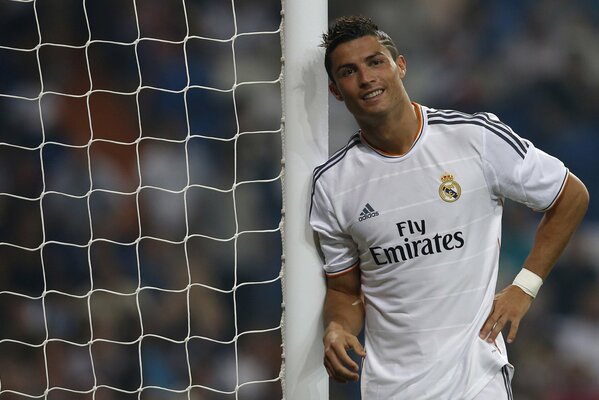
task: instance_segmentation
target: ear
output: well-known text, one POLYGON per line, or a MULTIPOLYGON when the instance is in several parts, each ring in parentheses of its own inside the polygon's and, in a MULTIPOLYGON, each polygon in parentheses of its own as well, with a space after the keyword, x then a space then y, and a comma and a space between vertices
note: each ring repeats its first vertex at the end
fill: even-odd
POLYGON ((407 72, 407 63, 404 56, 402 55, 398 55, 395 61, 397 66, 398 66, 399 74, 400 78, 404 78, 407 72))
POLYGON ((329 90, 332 95, 339 101, 343 101, 344 100, 339 90, 334 82, 330 81, 329 84, 329 90))

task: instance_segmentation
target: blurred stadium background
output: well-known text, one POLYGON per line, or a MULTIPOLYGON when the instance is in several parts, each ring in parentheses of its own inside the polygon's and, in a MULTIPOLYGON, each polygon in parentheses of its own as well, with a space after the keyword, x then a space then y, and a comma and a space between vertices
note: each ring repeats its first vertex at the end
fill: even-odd
MULTIPOLYGON (((0 241, 34 249, 44 241, 54 241, 35 252, 0 244, 0 390, 16 390, 40 397, 49 384, 86 392, 96 383, 134 392, 141 383, 179 390, 189 382, 185 346, 158 337, 182 340, 189 333, 226 342, 238 332, 278 326, 280 315, 280 283, 242 286, 234 295, 194 285, 188 299, 184 290, 189 280, 226 291, 236 283, 275 279, 280 270, 280 182, 240 185, 235 192, 236 222, 232 195, 194 186, 187 191, 187 219, 182 190, 188 185, 204 185, 226 190, 235 182, 276 178, 280 172, 281 142, 279 134, 243 135, 235 143, 229 140, 239 131, 278 130, 281 116, 279 84, 250 85, 237 88, 234 109, 231 95, 200 89, 175 94, 187 85, 183 45, 142 41, 137 44, 141 74, 140 80, 133 47, 96 43, 86 48, 43 46, 39 52, 42 80, 35 52, 0 51, 0 94, 35 98, 42 90, 79 95, 89 90, 86 52, 95 90, 134 92, 140 84, 171 90, 142 90, 138 96, 99 91, 86 98, 46 93, 39 102, 0 96, 0 141, 14 146, 0 145, 0 194, 0 217, 0 241), (191 234, 227 238, 242 230, 271 230, 275 232, 240 235, 236 241, 216 241, 195 235, 185 244, 172 244, 191 234), (49 336, 46 351, 4 339, 40 344, 49 336), (45 190, 71 195, 46 194, 41 202, 30 201, 45 190), (222 140, 195 137, 184 144, 189 131, 222 140), (141 344, 134 342, 143 331, 146 336, 141 344), (92 338, 105 340, 84 347, 92 338)), ((599 2, 595 0, 431 0, 385 1, 329 0, 329 18, 349 14, 369 15, 392 36, 408 61, 407 89, 415 101, 434 107, 493 112, 540 148, 560 158, 589 187, 592 205, 580 230, 547 281, 509 351, 517 372, 512 386, 517 400, 599 400, 599 211, 593 202, 598 194, 599 150, 599 2)), ((227 391, 236 386, 235 345, 194 339, 188 345, 192 383, 227 391)), ((36 1, 42 42, 82 46, 88 39, 82 0, 36 1)), ((195 40, 188 43, 189 84, 229 89, 234 81, 231 44, 195 40)), ((234 44, 238 81, 277 79, 280 69, 279 35, 241 36, 234 44)), ((238 343, 240 382, 277 377, 279 373, 281 336, 279 330, 242 336, 238 343)), ((500 286, 510 281, 527 253, 540 216, 508 202, 504 222, 500 286)), ((137 36, 135 14, 132 1, 85 1, 93 39, 132 42, 137 36)), ((179 42, 186 36, 186 25, 180 1, 140 0, 136 2, 141 35, 179 42)), ((187 0, 189 34, 228 40, 235 31, 230 1, 187 0)), ((32 3, 1 0, 0 5, 0 46, 33 48, 39 41, 32 3)), ((275 0, 234 0, 238 32, 278 30, 281 3, 275 0)), ((330 99, 331 152, 343 145, 356 128, 342 104, 330 99)), ((266 400, 282 398, 279 382, 242 387, 239 399, 266 400)), ((358 399, 357 384, 331 384, 331 399, 358 399)), ((96 391, 95 399, 138 399, 138 395, 103 388, 96 391)), ((49 391, 47 399, 92 399, 92 394, 49 391)), ((191 399, 233 399, 237 397, 197 389, 191 399)), ((141 399, 187 398, 147 388, 141 399)), ((1 391, 0 400, 26 398, 1 391)))

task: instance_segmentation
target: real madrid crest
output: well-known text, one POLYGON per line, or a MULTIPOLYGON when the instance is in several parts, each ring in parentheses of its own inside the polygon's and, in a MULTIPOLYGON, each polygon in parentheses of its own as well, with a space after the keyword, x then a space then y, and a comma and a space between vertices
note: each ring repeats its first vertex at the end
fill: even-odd
POLYGON ((440 177, 442 182, 439 188, 438 192, 441 199, 447 202, 454 202, 458 200, 461 194, 461 188, 459 184, 455 181, 453 175, 449 173, 445 173, 440 177))

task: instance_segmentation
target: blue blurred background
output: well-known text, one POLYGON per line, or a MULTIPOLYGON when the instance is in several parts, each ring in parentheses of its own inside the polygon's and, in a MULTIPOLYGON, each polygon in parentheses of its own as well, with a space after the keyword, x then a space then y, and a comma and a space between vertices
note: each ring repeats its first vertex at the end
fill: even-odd
MULTIPOLYGON (((280 88, 277 82, 233 87, 234 83, 277 80, 280 72, 279 34, 242 35, 230 40, 235 33, 277 31, 281 4, 275 0, 121 1, 39 0, 34 3, 0 0, 0 369, 0 400, 25 399, 11 391, 54 399, 188 399, 188 393, 176 394, 194 384, 189 399, 280 400, 280 381, 242 386, 237 397, 231 393, 239 383, 277 378, 280 366, 280 207, 280 88), (248 283, 273 280, 261 286, 248 283)), ((385 1, 329 0, 329 18, 350 14, 370 15, 394 40, 408 61, 407 88, 413 100, 432 107, 493 112, 520 134, 560 159, 585 182, 591 194, 591 205, 584 223, 541 291, 509 352, 516 369, 513 392, 518 400, 599 400, 599 241, 597 195, 599 104, 599 3, 593 0, 531 0, 511 1, 434 0, 385 1)), ((528 252, 540 215, 508 202, 505 212, 500 287, 511 280, 528 252)), ((331 152, 344 144, 357 127, 342 105, 330 98, 331 152)), ((356 384, 331 384, 331 399, 359 399, 356 384)))

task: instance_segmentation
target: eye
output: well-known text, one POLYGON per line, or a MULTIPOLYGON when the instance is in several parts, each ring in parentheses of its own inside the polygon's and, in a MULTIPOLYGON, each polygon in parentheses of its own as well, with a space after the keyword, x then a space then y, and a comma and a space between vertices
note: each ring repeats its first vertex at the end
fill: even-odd
POLYGON ((375 58, 371 60, 371 65, 377 66, 378 65, 384 64, 384 59, 380 58, 375 58))
POLYGON ((354 70, 356 69, 347 67, 345 68, 344 68, 340 71, 340 75, 343 77, 346 77, 350 75, 356 71, 354 70))

